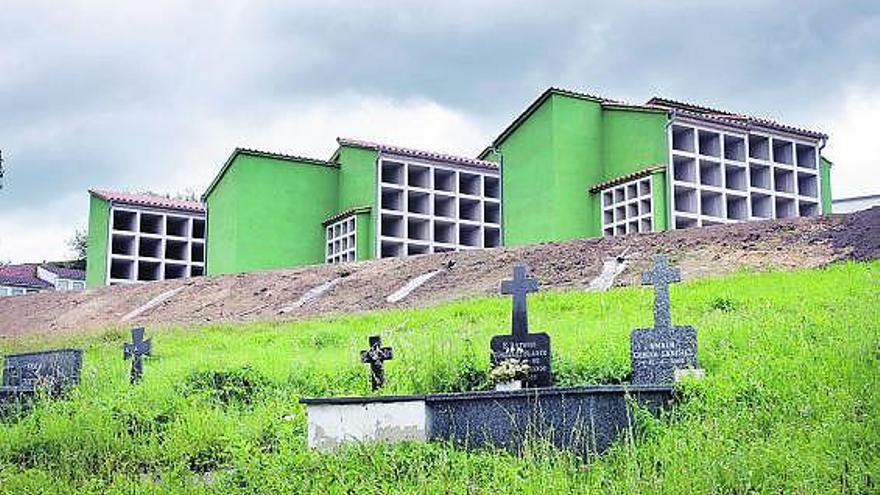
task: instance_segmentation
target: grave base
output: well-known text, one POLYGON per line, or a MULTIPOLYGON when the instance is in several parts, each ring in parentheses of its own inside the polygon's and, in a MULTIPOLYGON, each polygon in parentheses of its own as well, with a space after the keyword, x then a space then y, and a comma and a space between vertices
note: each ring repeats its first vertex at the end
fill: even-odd
POLYGON ((633 425, 629 399, 654 413, 672 402, 673 388, 665 385, 605 385, 563 388, 551 388, 425 395, 302 399, 308 410, 308 443, 311 448, 330 450, 347 442, 382 441, 422 441, 429 440, 450 441, 465 448, 503 448, 518 453, 529 439, 548 442, 583 456, 603 453, 620 433, 633 425))

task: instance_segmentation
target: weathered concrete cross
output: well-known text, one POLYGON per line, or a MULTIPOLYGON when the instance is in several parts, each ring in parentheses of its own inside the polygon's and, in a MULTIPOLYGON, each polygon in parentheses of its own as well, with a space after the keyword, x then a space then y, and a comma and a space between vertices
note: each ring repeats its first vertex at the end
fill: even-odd
POLYGON ((514 268, 513 280, 503 280, 501 286, 501 293, 507 295, 513 295, 512 320, 512 334, 515 336, 523 336, 528 335, 527 294, 538 290, 538 283, 537 279, 526 277, 526 265, 516 265, 514 268))
POLYGON ((151 356, 152 346, 151 339, 144 340, 144 328, 140 327, 132 329, 132 343, 125 342, 123 347, 124 359, 132 359, 131 376, 129 381, 133 384, 137 382, 142 378, 143 370, 143 355, 151 356))
POLYGON ((366 350, 361 351, 361 361, 366 364, 369 364, 371 369, 371 377, 372 389, 376 390, 382 387, 385 383, 384 370, 384 361, 393 359, 393 349, 390 347, 382 347, 381 336, 376 335, 369 337, 370 348, 366 350))
POLYGON ((642 283, 654 286, 655 297, 654 304, 654 328, 658 330, 663 329, 672 329, 672 323, 670 311, 669 288, 669 283, 682 281, 679 268, 669 266, 665 255, 654 255, 654 266, 652 270, 642 274, 642 283))

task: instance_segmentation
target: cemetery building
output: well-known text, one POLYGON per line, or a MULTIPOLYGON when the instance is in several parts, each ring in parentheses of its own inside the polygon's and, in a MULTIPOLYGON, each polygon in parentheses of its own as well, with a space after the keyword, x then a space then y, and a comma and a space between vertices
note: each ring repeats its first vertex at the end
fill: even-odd
POLYGON ((93 193, 93 219, 101 245, 90 285, 127 280, 149 280, 206 273, 215 274, 410 255, 698 227, 753 220, 817 215, 831 212, 830 162, 820 155, 828 137, 822 133, 750 116, 659 98, 640 104, 630 104, 551 87, 537 98, 475 158, 349 139, 338 139, 336 150, 327 160, 239 148, 230 155, 202 197, 206 211, 186 210, 206 220, 209 245, 203 264, 161 258, 135 259, 128 248, 133 232, 105 228, 109 201, 93 193))
POLYGON ((24 264, 0 266, 0 297, 27 294, 46 291, 70 291, 83 290, 85 286, 85 272, 81 270, 59 266, 49 263, 40 264, 24 264))
POLYGON ((203 275, 205 264, 205 212, 201 203, 164 197, 150 194, 90 190, 90 204, 88 250, 86 283, 90 287, 144 281, 153 281, 203 275))

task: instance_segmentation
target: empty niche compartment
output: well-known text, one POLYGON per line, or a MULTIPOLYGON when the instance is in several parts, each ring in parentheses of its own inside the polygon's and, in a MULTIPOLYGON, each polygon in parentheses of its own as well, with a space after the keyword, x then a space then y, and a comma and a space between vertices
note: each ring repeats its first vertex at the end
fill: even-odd
POLYGON ((403 255, 403 243, 401 242, 393 241, 381 240, 380 252, 381 257, 398 257, 403 255))
POLYGON ((192 219, 192 237, 196 239, 205 239, 205 220, 201 219, 192 219))
POLYGON ((772 199, 769 195, 760 193, 753 193, 751 195, 751 211, 753 217, 762 218, 771 218, 773 214, 772 211, 772 199))
POLYGON ((640 221, 640 232, 651 232, 653 231, 652 224, 652 219, 650 218, 642 218, 640 221))
POLYGON ((145 213, 142 212, 140 216, 140 233, 157 234, 162 234, 162 229, 163 225, 162 216, 153 214, 145 213))
POLYGON ((456 227, 455 223, 435 220, 433 225, 434 233, 434 243, 452 244, 456 244, 456 227))
POLYGON ((607 225, 613 223, 614 223, 614 213, 613 209, 606 209, 603 213, 604 217, 603 215, 604 224, 607 225))
POLYGON ((651 189, 651 183, 650 179, 644 179, 639 182, 639 196, 650 196, 652 192, 651 189))
POLYGON ((463 172, 459 172, 459 193, 464 194, 477 196, 480 195, 481 180, 479 175, 471 174, 463 172))
POLYGON ((452 218, 456 218, 456 202, 454 197, 441 195, 434 195, 434 215, 442 217, 452 218))
POLYGON ((694 139, 695 133, 693 128, 677 125, 672 126, 672 133, 673 149, 681 151, 691 152, 695 151, 695 143, 694 139))
POLYGON ((185 278, 187 275, 187 265, 183 264, 170 264, 166 263, 164 267, 164 279, 172 279, 185 278))
POLYGON ((480 221, 480 202, 477 200, 466 198, 459 198, 459 218, 461 219, 475 221, 480 221))
POLYGON ((447 246, 436 246, 436 244, 433 248, 433 252, 436 253, 441 253, 454 252, 455 248, 447 246))
POLYGON ((603 205, 606 207, 612 205, 614 202, 614 195, 613 191, 606 191, 602 193, 603 201, 603 205))
POLYGON ((141 237, 138 242, 138 257, 161 258, 162 254, 162 243, 160 239, 154 238, 141 237))
POLYGON ((724 138, 724 159, 729 160, 744 162, 746 158, 745 145, 745 138, 737 136, 725 135, 724 138))
POLYGON ((743 196, 728 194, 726 197, 726 215, 728 219, 735 220, 744 220, 748 219, 748 209, 747 198, 743 196))
POLYGON ((612 227, 606 227, 604 230, 604 236, 606 237, 610 237, 614 235, 614 228, 612 227))
POLYGON ((800 201, 798 205, 799 211, 799 216, 806 217, 815 216, 819 215, 820 212, 818 203, 814 202, 800 201))
POLYGON ((624 235, 627 233, 627 229, 625 224, 620 224, 615 227, 615 235, 624 235))
POLYGON ((783 140, 774 138, 772 141, 773 143, 773 161, 777 163, 788 164, 793 164, 793 145, 791 141, 783 140))
POLYGON ((698 134, 699 146, 699 154, 707 156, 720 157, 721 155, 720 134, 716 132, 699 130, 698 134))
POLYGON ((430 234, 430 220, 414 218, 409 218, 407 221, 407 238, 413 240, 429 240, 430 234))
POLYGON ((497 247, 501 245, 500 240, 500 229, 493 227, 484 227, 484 242, 483 246, 488 248, 491 247, 497 247))
POLYGON ((639 194, 638 187, 637 183, 626 184, 625 189, 626 193, 625 194, 627 200, 629 200, 637 198, 639 194))
POLYGON ((615 222, 624 221, 626 218, 626 206, 624 205, 620 205, 615 208, 614 218, 615 222))
POLYGON ((686 229, 696 227, 699 225, 697 220, 693 218, 685 217, 679 217, 681 216, 675 218, 675 229, 686 229))
POLYGON ((639 231, 639 224, 638 220, 631 220, 627 225, 627 233, 638 233, 639 231))
POLYGON ((459 244, 462 245, 472 247, 480 247, 480 229, 478 226, 463 224, 459 224, 459 244))
POLYGON ((381 193, 381 208, 386 210, 401 211, 403 210, 403 190, 383 187, 381 193))
POLYGON ((170 239, 165 242, 165 258, 173 260, 186 260, 187 250, 187 241, 170 240, 170 239))
POLYGON ((623 187, 618 187, 613 190, 614 199, 614 203, 620 203, 625 201, 625 191, 623 187))
POLYGON ((679 186, 675 186, 674 191, 674 206, 675 210, 680 212, 697 213, 698 207, 698 198, 696 189, 679 186))
POLYGON ((484 196, 497 199, 500 198, 500 181, 498 177, 491 176, 483 176, 484 186, 484 196))
POLYGON ((190 276, 194 277, 199 276, 203 276, 204 274, 204 268, 201 266, 191 266, 190 269, 190 276))
POLYGON ((407 195, 408 196, 407 203, 407 208, 409 213, 426 214, 430 214, 430 195, 424 192, 409 191, 407 195))
POLYGON ((815 147, 810 145, 796 144, 796 158, 797 166, 803 168, 816 169, 816 158, 815 147))
POLYGON ((797 214, 795 200, 791 198, 779 197, 775 197, 776 217, 781 219, 795 217, 797 214))
POLYGON ((676 181, 695 183, 697 179, 696 160, 690 157, 678 156, 673 156, 673 176, 676 181))
POLYGON ((136 218, 136 214, 135 212, 120 210, 113 210, 113 230, 132 231, 137 231, 136 218))
POLYGON ((161 263, 150 261, 140 260, 138 263, 138 271, 137 280, 144 281, 150 281, 159 280, 161 277, 161 263))
POLYGON ((430 169, 424 166, 411 164, 408 164, 407 169, 407 183, 409 187, 430 188, 430 169))
POLYGON ((403 229, 404 229, 403 216, 383 214, 381 218, 381 236, 402 238, 404 234, 403 229))
POLYGON ((166 216, 165 234, 169 236, 184 237, 188 237, 189 233, 189 218, 166 216))
POLYGON ((496 202, 485 201, 484 204, 484 222, 496 224, 500 224, 500 204, 496 202))
POLYGON ((110 273, 110 279, 122 279, 129 280, 133 278, 134 262, 130 260, 114 259, 111 260, 110 273))
POLYGON ((382 182, 390 184, 403 185, 404 183, 403 177, 404 171, 404 167, 403 163, 393 161, 383 160, 381 167, 381 178, 382 182))
POLYGON ((723 198, 721 193, 710 191, 700 191, 700 209, 702 215, 716 217, 720 218, 723 217, 723 203, 722 205, 723 198))
POLYGON ((700 160, 700 182, 702 185, 706 185, 718 187, 722 187, 722 170, 720 162, 704 160, 700 160))
POLYGON ((199 263, 204 262, 205 257, 204 256, 205 251, 203 243, 193 242, 191 245, 190 261, 199 263))
POLYGON ((407 255, 418 255, 425 254, 429 253, 430 249, 428 245, 424 244, 415 244, 411 243, 407 245, 407 255))
POLYGON ((434 189, 437 190, 449 192, 454 192, 456 179, 454 171, 445 169, 435 168, 433 172, 434 174, 434 189))
POLYGON ((111 250, 112 254, 131 256, 135 254, 135 236, 114 234, 112 237, 111 250))
POLYGON ((633 219, 639 215, 639 206, 638 202, 631 202, 626 205, 627 211, 627 218, 633 219))
POLYGON ((816 175, 811 173, 801 173, 799 172, 797 176, 798 194, 811 197, 818 197, 818 179, 816 175))
POLYGON ((795 193, 794 172, 790 170, 775 168, 773 173, 774 177, 774 190, 780 192, 795 193))
POLYGON ((766 160, 770 160, 769 145, 769 137, 752 134, 749 137, 749 157, 755 159, 766 160))
POLYGON ((748 182, 746 168, 747 167, 727 164, 725 167, 725 188, 742 191, 746 191, 748 187, 748 182))
POLYGON ((647 215, 651 213, 651 199, 643 199, 639 201, 639 215, 647 215))
POLYGON ((750 183, 751 187, 765 189, 769 190, 771 187, 771 171, 769 166, 755 163, 750 163, 749 165, 750 183))

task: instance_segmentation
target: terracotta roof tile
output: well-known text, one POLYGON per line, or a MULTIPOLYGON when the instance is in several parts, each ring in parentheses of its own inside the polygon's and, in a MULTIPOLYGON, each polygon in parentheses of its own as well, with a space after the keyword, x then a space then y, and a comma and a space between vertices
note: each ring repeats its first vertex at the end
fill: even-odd
POLYGON ((116 203, 165 209, 169 209, 204 213, 205 209, 201 202, 177 199, 144 193, 133 193, 114 191, 97 190, 92 189, 88 191, 96 196, 112 203, 116 203))
POLYGON ((8 285, 20 287, 24 287, 42 289, 52 288, 52 285, 36 277, 36 265, 32 264, 21 264, 19 265, 12 265, 0 266, 0 285, 8 285))
POLYGON ((55 274, 56 275, 62 278, 72 280, 85 280, 85 271, 77 269, 66 268, 48 264, 43 264, 45 265, 40 265, 40 267, 55 274))
POLYGON ((354 139, 342 138, 337 138, 337 141, 340 146, 350 146, 375 150, 391 154, 417 158, 442 161, 482 168, 494 170, 498 170, 498 165, 494 162, 430 151, 420 150, 354 139))

